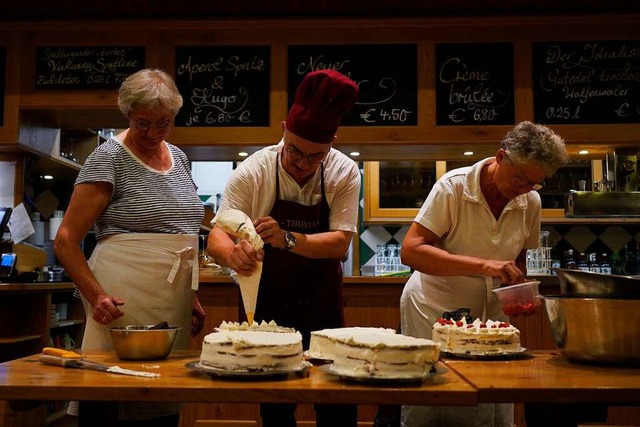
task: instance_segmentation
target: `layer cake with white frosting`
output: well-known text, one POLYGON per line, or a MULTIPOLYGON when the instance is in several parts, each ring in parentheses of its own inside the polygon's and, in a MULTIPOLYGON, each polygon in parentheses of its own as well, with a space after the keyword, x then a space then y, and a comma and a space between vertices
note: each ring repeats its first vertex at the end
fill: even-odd
POLYGON ((245 322, 241 324, 234 322, 223 322, 214 332, 204 337, 200 359, 200 364, 207 367, 211 367, 227 371, 242 372, 293 371, 301 369, 308 364, 303 360, 302 349, 302 335, 291 328, 280 327, 273 322, 249 325, 245 322))
POLYGON ((434 324, 432 332, 432 339, 442 345, 442 351, 458 354, 500 354, 517 352, 521 351, 520 332, 516 327, 506 322, 489 320, 483 321, 477 319, 472 323, 467 323, 465 319, 455 321, 441 318, 434 324))
POLYGON ((345 376, 369 378, 421 378, 428 374, 433 366, 438 361, 440 345, 430 340, 411 337, 395 333, 393 329, 375 328, 366 328, 346 328, 328 329, 311 332, 310 351, 310 356, 333 360, 332 371, 345 376))

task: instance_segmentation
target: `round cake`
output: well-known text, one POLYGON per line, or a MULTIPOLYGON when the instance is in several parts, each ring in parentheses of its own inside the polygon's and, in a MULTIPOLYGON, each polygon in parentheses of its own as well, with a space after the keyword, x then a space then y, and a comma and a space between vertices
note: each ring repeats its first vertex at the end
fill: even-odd
POLYGON ((310 337, 310 341, 308 354, 310 358, 329 360, 333 360, 336 352, 335 348, 338 338, 344 338, 348 339, 357 336, 362 336, 366 334, 396 334, 395 330, 387 328, 365 327, 344 327, 342 328, 334 328, 312 331, 310 337))
POLYGON ((290 371, 299 370, 307 366, 302 354, 302 337, 300 333, 291 328, 280 327, 274 322, 267 323, 263 321, 260 325, 256 323, 250 325, 245 322, 241 324, 234 322, 224 322, 212 333, 204 337, 200 359, 200 365, 226 371, 241 372, 290 371))
POLYGON ((477 319, 472 323, 466 323, 465 318, 457 321, 441 318, 433 326, 432 339, 442 345, 442 351, 457 354, 501 354, 521 351, 520 334, 519 330, 509 323, 491 320, 483 321, 477 319))
POLYGON ((421 378, 429 373, 439 357, 440 345, 430 340, 411 337, 395 333, 393 329, 356 327, 354 328, 341 328, 320 330, 311 333, 310 350, 310 355, 332 360, 331 370, 337 374, 353 377, 380 378, 421 378))

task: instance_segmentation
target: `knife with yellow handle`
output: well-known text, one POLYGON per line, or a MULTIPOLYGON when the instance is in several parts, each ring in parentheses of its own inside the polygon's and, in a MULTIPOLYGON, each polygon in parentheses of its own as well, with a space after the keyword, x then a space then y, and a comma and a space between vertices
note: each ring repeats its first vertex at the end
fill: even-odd
POLYGON ((73 359, 79 359, 84 358, 84 356, 69 350, 51 347, 44 347, 41 354, 47 355, 73 359))
POLYGON ((118 374, 152 378, 161 376, 157 373, 124 369, 118 366, 109 366, 87 360, 82 358, 78 358, 58 356, 43 353, 39 357, 39 361, 44 364, 69 368, 84 369, 93 370, 118 374))

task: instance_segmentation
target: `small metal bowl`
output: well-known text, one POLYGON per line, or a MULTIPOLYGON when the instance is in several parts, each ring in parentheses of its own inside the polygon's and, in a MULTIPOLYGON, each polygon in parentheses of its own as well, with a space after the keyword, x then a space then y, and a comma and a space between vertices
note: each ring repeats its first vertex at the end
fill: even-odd
POLYGON ((640 364, 640 301, 636 299, 580 298, 561 296, 541 296, 544 302, 557 347, 567 359, 579 362, 601 364, 640 364))
POLYGON ((178 332, 182 328, 176 327, 170 327, 162 329, 150 329, 153 325, 126 325, 128 326, 110 327, 109 330, 114 348, 117 356, 123 360, 156 360, 166 358, 170 353, 178 332))
POLYGON ((580 270, 553 268, 559 278, 561 295, 576 297, 587 298, 640 299, 640 277, 605 274, 580 270))

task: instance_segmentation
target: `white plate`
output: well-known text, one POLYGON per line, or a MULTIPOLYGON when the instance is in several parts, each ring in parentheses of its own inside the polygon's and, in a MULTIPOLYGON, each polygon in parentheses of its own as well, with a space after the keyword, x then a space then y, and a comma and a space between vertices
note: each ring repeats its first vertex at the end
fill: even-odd
POLYGON ((470 352, 460 353, 445 351, 441 351, 441 356, 445 357, 460 358, 480 360, 497 360, 514 359, 530 357, 531 356, 526 353, 526 349, 521 347, 520 351, 508 352, 470 352))
POLYGON ((198 361, 194 361, 186 364, 185 366, 190 369, 213 376, 223 378, 246 379, 250 380, 257 379, 262 379, 285 378, 291 375, 295 375, 305 373, 307 369, 311 366, 308 362, 303 362, 303 364, 298 367, 290 369, 278 369, 266 370, 248 371, 226 370, 209 366, 203 365, 198 361))
POLYGON ((328 364, 317 367, 318 369, 324 372, 332 374, 345 379, 361 382, 386 384, 391 383, 412 383, 421 382, 430 377, 438 373, 434 368, 433 372, 412 376, 405 376, 407 375, 392 377, 380 377, 365 375, 356 375, 351 372, 343 372, 333 364, 328 364))

